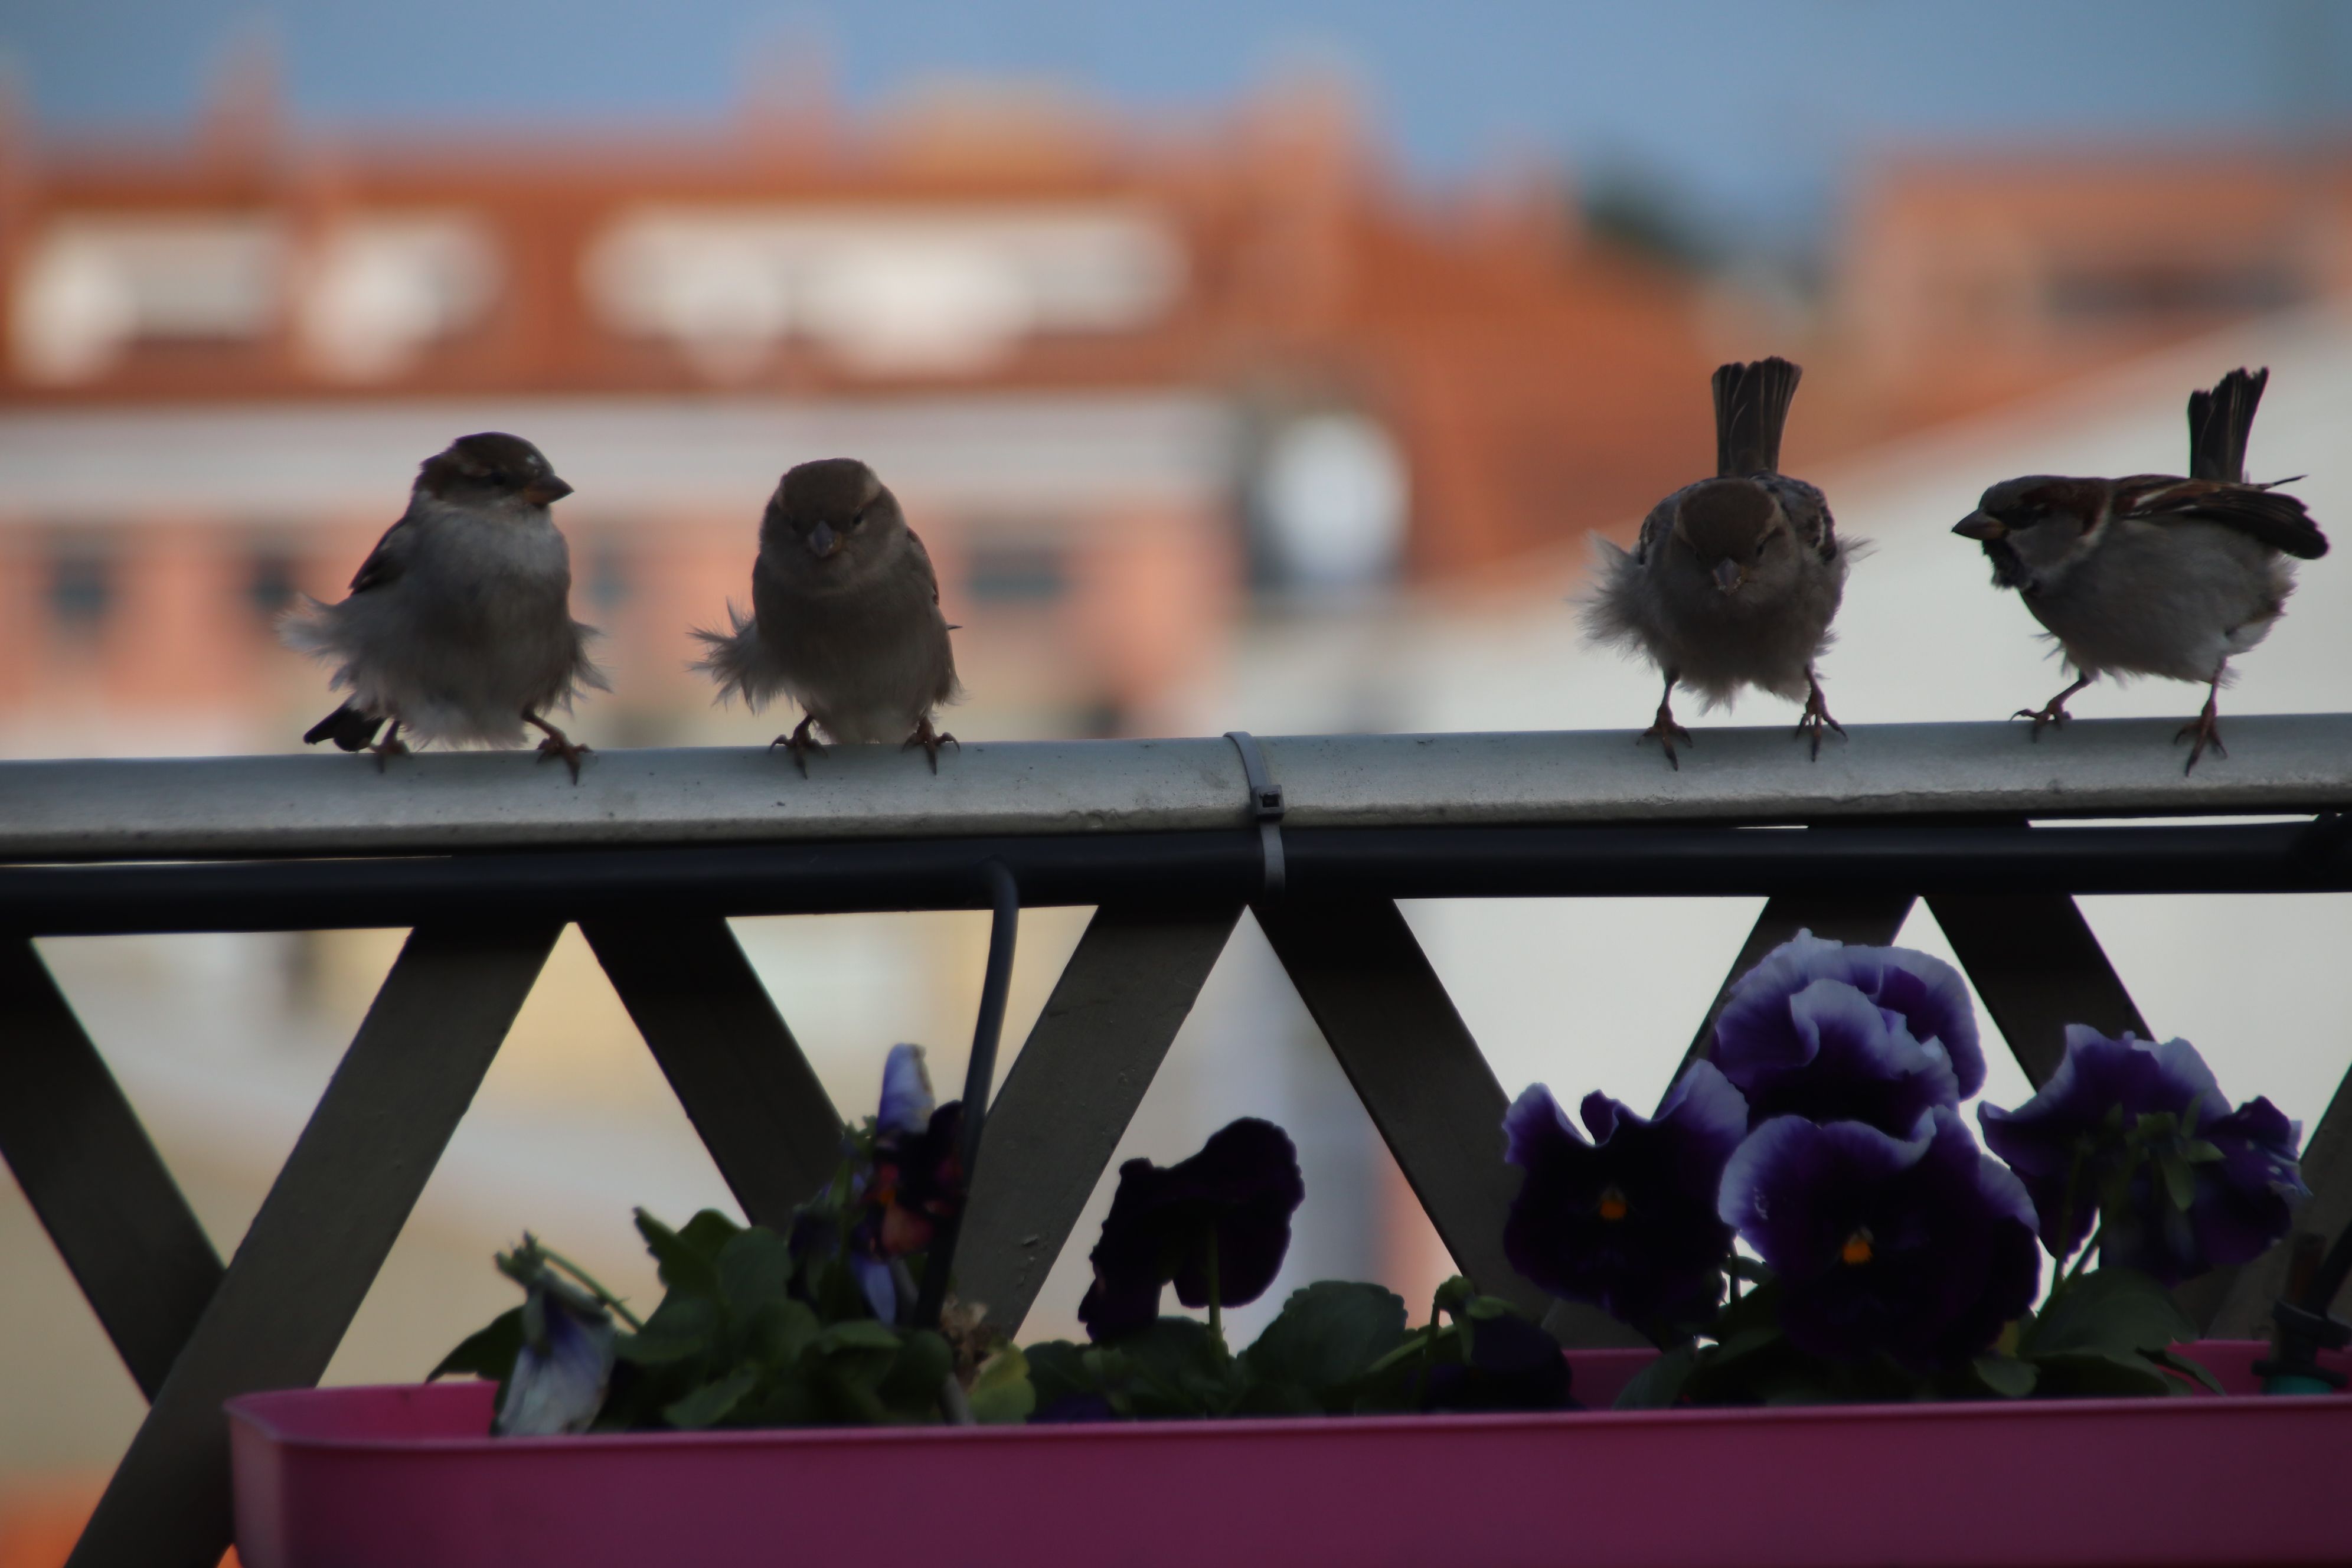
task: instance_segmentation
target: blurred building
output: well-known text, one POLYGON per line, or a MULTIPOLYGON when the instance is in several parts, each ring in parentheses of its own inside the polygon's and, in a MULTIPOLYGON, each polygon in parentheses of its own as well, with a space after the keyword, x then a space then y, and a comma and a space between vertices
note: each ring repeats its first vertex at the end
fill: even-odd
POLYGON ((814 455, 864 455, 898 488, 937 563, 986 733, 1149 729, 1172 683, 1213 657, 1224 624, 1252 591, 1376 586, 1493 562, 1635 512, 1689 466, 1704 373, 1684 284, 1669 272, 1580 242, 1558 185, 1410 201, 1370 156, 1341 96, 1300 85, 1205 131, 1153 136, 1035 98, 939 97, 859 129, 808 92, 754 106, 727 133, 318 140, 292 135, 249 86, 186 143, 0 147, 0 751, 182 750, 274 743, 323 695, 318 675, 274 647, 269 622, 298 590, 333 595, 398 509, 415 463, 465 429, 503 426, 537 440, 580 493, 563 506, 583 617, 605 625, 619 693, 587 731, 619 742, 676 737, 707 701, 684 633, 744 594, 757 511, 782 468, 814 455))
POLYGON ((1969 413, 2273 312, 2312 303, 2352 289, 2352 158, 2337 148, 2243 147, 2216 150, 2156 146, 2110 150, 1899 156, 1882 163, 1855 194, 1843 254, 1835 306, 1857 401, 1883 428, 1902 428, 1969 413))

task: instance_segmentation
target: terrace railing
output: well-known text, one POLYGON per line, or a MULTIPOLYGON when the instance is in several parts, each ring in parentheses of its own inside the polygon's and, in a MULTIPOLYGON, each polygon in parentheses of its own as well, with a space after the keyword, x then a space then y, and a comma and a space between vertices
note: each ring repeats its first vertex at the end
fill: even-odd
MULTIPOLYGON (((1802 927, 1849 942, 1886 942, 1924 898, 2030 1079, 2048 1078, 2068 1022, 2149 1032, 2073 900, 2075 894, 2352 890, 2352 715, 2231 719, 2229 755, 2182 777, 2168 723, 2084 721, 2029 745, 2021 728, 1994 724, 1860 727, 1810 764, 1782 729, 1707 730, 1678 773, 1621 731, 970 744, 931 775, 917 754, 841 747, 799 775, 782 757, 730 749, 598 753, 577 785, 523 754, 427 754, 377 771, 367 759, 310 756, 0 763, 0 1150, 152 1406, 72 1558, 75 1564, 212 1564, 232 1533, 225 1398, 320 1378, 565 923, 577 921, 748 1217, 778 1226, 835 1160, 841 1120, 725 923, 730 915, 974 908, 996 910, 970 1098, 989 1105, 956 1265, 965 1291, 1009 1326, 1024 1316, 1244 908, 1253 912, 1463 1273, 1538 1310, 1564 1340, 1611 1338, 1605 1319, 1549 1302, 1508 1268, 1500 1236, 1515 1177, 1501 1157, 1505 1094, 1396 907, 1399 898, 1764 895, 1769 900, 1728 977, 1802 927), (408 940, 233 1258, 224 1266, 31 942, 41 935, 323 929, 406 926, 408 940), (993 1100, 986 1087, 1019 908, 1095 905, 1091 922, 993 1100)), ((2306 1138, 2307 1230, 2352 1221, 2352 1079, 2306 1138)), ((2202 1287, 2189 1306, 2215 1333, 2262 1333, 2284 1267, 2276 1255, 2202 1287)))

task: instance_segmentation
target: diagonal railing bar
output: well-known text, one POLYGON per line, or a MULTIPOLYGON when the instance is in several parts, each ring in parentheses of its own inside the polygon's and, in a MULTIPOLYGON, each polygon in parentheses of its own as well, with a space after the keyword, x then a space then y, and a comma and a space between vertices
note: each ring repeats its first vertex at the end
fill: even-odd
MULTIPOLYGON (((2347 1073, 2318 1122, 2308 1131, 2302 1149, 2301 1173, 2313 1195, 2296 1215, 2295 1228, 2333 1238, 2352 1224, 2352 1073, 2347 1073)), ((2268 1337, 2272 1328, 2271 1307, 2285 1287, 2291 1237, 2253 1262, 2207 1279, 2221 1280, 2209 1331, 2217 1337, 2243 1338, 2268 1337)), ((2337 1295, 2338 1316, 2352 1298, 2352 1289, 2337 1295)), ((2202 1287, 2207 1279, 2190 1282, 2202 1287)))
POLYGON ((748 1219, 783 1234, 795 1208, 821 1189, 839 1160, 843 1121, 723 917, 649 920, 598 919, 581 922, 584 936, 748 1219))
POLYGON ((1908 893, 1812 895, 1791 893, 1773 896, 1767 902, 1705 1016, 1668 1087, 1694 1062, 1706 1058, 1711 1049, 1716 1024, 1735 984, 1768 954, 1805 930, 1821 938, 1855 945, 1884 945, 1894 942, 1916 899, 1908 893))
POLYGON ((960 1296, 988 1307, 989 1321, 1009 1333, 1017 1331, 1107 1166, 1237 922, 1242 905, 1197 910, 1107 905, 1097 909, 991 1107, 982 1159, 973 1176, 963 1226, 958 1284, 960 1296))
POLYGON ((213 1568, 232 1541, 232 1507, 225 1400, 255 1390, 313 1385, 325 1370, 552 948, 560 925, 421 928, 412 933, 236 1253, 225 1277, 170 1372, 68 1562, 68 1568, 213 1568))
POLYGON ((1930 894, 1927 905, 2027 1078, 2037 1088, 2047 1081, 2063 1056, 2065 1026, 2086 1024, 2113 1037, 2127 1031, 2148 1038, 2149 1029, 2072 897, 2061 894, 1930 894))
POLYGON ((34 947, 26 938, 0 938, 0 1152, 142 1394, 152 1401, 223 1278, 222 1263, 132 1109, 34 947))
POLYGON ((1549 1300, 1511 1268, 1502 1248, 1502 1221, 1517 1183, 1503 1157, 1502 1119, 1508 1100, 1395 903, 1383 900, 1327 902, 1287 900, 1254 906, 1252 912, 1460 1270, 1483 1289, 1540 1313, 1549 1300))

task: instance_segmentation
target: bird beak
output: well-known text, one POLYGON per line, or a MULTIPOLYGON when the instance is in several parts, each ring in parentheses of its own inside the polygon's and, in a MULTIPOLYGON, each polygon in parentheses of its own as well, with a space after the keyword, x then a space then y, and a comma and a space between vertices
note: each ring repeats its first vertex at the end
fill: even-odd
POLYGON ((1745 569, 1740 563, 1728 558, 1718 561, 1712 574, 1715 582, 1719 590, 1727 593, 1738 587, 1745 580, 1745 569))
POLYGON ((532 505, 544 506, 573 493, 573 487, 551 473, 545 478, 527 486, 521 493, 524 500, 532 505))
POLYGON ((1972 512, 1951 530, 1956 534, 1981 542, 1990 542, 2004 538, 2009 531, 2007 525, 1996 518, 1979 510, 1972 512))
POLYGON ((819 521, 806 536, 806 544, 812 554, 820 559, 827 558, 835 552, 840 542, 840 537, 826 522, 819 521))

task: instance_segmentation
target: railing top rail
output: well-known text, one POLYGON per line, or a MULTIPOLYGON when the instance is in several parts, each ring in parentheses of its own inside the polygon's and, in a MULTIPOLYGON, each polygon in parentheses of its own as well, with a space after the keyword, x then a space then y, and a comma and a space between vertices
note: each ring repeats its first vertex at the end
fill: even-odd
MULTIPOLYGON (((801 776, 784 755, 749 749, 629 750, 593 754, 578 785, 526 752, 465 752, 395 759, 383 773, 363 755, 0 762, 0 860, 437 853, 465 850, 1230 828, 1252 822, 1242 758, 1226 739, 975 743, 943 753, 935 777, 919 755, 885 748, 834 748, 801 776)), ((2169 721, 2081 721, 2030 744, 2023 726, 1991 723, 1857 726, 1811 762, 1784 727, 1703 729, 1677 773, 1625 731, 1263 738, 1262 746, 1297 828, 1645 822, 1858 822, 1917 815, 2053 817, 2282 814, 2352 807, 2352 714, 2235 717, 2226 724, 2230 751, 2184 777, 2169 721)))

